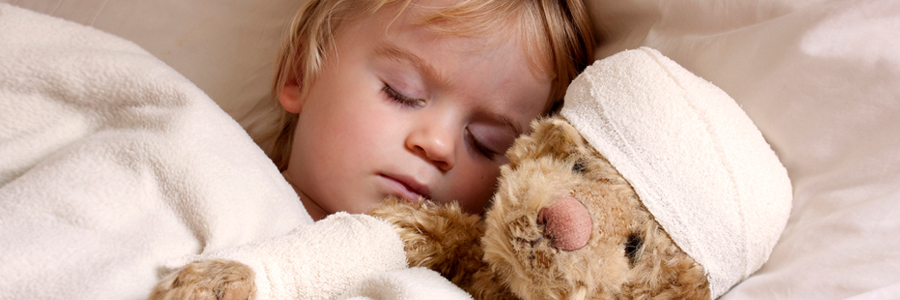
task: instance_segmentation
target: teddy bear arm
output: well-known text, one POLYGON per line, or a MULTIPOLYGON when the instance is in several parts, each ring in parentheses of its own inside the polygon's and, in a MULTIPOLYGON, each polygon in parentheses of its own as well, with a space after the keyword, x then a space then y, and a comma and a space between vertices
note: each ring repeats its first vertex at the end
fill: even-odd
POLYGON ((498 300, 516 300, 521 299, 514 294, 513 294, 506 285, 504 279, 499 277, 497 272, 492 270, 486 266, 473 274, 470 281, 460 284, 460 287, 472 295, 474 299, 481 300, 495 299, 498 300))
POLYGON ((413 203, 393 198, 389 198, 369 214, 391 223, 403 242, 410 267, 424 267, 437 271, 457 285, 465 285, 477 271, 485 267, 482 261, 483 252, 479 241, 484 231, 481 216, 465 213, 457 204, 439 204, 428 201, 413 203))

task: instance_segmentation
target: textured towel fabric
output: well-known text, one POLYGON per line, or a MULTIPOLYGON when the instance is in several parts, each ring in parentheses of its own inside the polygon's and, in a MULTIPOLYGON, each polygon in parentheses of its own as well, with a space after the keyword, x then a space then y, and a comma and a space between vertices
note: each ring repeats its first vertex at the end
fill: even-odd
POLYGON ((678 246, 705 267, 712 295, 717 298, 761 267, 766 260, 784 228, 791 208, 792 192, 787 172, 751 120, 729 96, 712 84, 696 76, 653 49, 642 48, 623 52, 596 62, 575 79, 568 89, 562 113, 585 137, 630 182, 645 205, 678 246))
POLYGON ((437 273, 425 268, 417 267, 404 269, 381 273, 367 278, 348 290, 336 299, 343 300, 373 300, 384 299, 407 300, 427 299, 432 300, 469 300, 473 298, 437 273))
POLYGON ((272 163, 235 121, 192 83, 135 44, 97 30, 0 3, 0 242, 0 299, 144 299, 170 262, 188 262, 196 256, 233 258, 254 267, 262 299, 332 299, 368 275, 407 267, 402 244, 390 225, 369 216, 340 214, 314 224, 293 190, 272 163))

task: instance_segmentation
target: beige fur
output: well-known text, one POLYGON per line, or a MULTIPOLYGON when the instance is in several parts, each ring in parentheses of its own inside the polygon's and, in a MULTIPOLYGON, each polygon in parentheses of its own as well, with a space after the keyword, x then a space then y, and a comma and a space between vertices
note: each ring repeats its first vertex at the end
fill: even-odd
POLYGON ((186 299, 225 300, 242 300, 251 299, 255 295, 254 272, 247 266, 238 262, 223 260, 208 260, 189 264, 184 268, 167 276, 159 282, 150 295, 149 299, 165 300, 186 299))
MULTIPOLYGON (((404 242, 410 266, 423 266, 437 271, 478 299, 710 299, 710 292, 703 267, 678 248, 641 203, 631 186, 602 156, 589 146, 576 130, 562 117, 554 117, 533 122, 533 134, 518 139, 509 153, 511 163, 503 167, 498 189, 492 205, 483 216, 466 214, 456 205, 438 205, 427 201, 416 204, 390 199, 370 213, 392 223, 404 242), (590 216, 590 237, 585 244, 572 251, 564 251, 553 247, 554 240, 566 237, 547 233, 549 221, 538 216, 557 199, 568 196, 580 200, 590 216)), ((201 298, 208 295, 239 295, 243 297, 252 294, 252 270, 236 262, 214 261, 195 263, 163 280, 154 291, 152 299, 201 298)), ((554 228, 567 225, 554 224, 554 228)))

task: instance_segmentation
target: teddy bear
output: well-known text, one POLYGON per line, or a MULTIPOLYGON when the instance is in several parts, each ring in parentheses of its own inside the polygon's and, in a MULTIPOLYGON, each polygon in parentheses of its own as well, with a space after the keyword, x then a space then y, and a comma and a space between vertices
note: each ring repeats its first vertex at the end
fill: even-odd
MULTIPOLYGON (((716 299, 760 268, 765 263, 784 227, 790 211, 792 190, 785 168, 748 116, 726 93, 649 47, 625 51, 592 64, 569 85, 564 105, 557 115, 532 121, 530 134, 518 137, 507 153, 510 162, 502 167, 496 193, 484 214, 465 214, 457 204, 437 204, 427 201, 414 202, 390 198, 369 214, 389 223, 402 241, 409 266, 433 269, 477 299, 716 299)), ((214 281, 218 299, 244 299, 253 292, 252 271, 239 263, 213 260, 197 262, 163 280, 155 289, 151 299, 178 298, 176 285, 186 282, 214 281)))

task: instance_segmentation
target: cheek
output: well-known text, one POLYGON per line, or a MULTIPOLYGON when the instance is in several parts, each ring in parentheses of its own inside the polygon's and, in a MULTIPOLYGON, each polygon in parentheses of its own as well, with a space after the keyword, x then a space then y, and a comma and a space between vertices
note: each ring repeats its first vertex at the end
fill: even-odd
POLYGON ((345 172, 350 172, 371 165, 376 158, 385 156, 385 144, 396 144, 396 137, 392 135, 393 130, 384 122, 380 122, 376 119, 368 119, 358 118, 354 120, 350 118, 331 123, 329 127, 319 133, 318 139, 311 143, 328 144, 320 147, 320 155, 338 170, 345 172))
POLYGON ((457 194, 451 199, 459 199, 460 204, 467 212, 474 213, 481 213, 492 197, 495 191, 499 174, 500 176, 499 166, 493 163, 483 163, 478 165, 474 165, 461 171, 462 174, 455 184, 457 194))
POLYGON ((342 155, 351 154, 370 147, 384 137, 385 133, 393 132, 390 120, 384 112, 379 111, 379 107, 369 104, 379 99, 372 99, 371 95, 348 94, 350 95, 340 95, 344 98, 332 98, 327 101, 321 101, 319 110, 313 111, 308 114, 301 115, 301 122, 308 118, 309 123, 304 125, 310 125, 307 129, 315 138, 307 141, 312 144, 323 144, 318 147, 329 147, 328 151, 333 151, 342 155))

